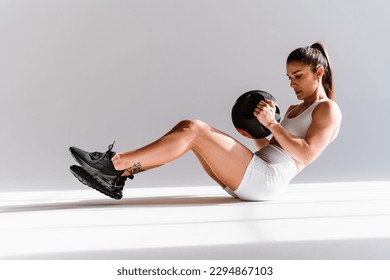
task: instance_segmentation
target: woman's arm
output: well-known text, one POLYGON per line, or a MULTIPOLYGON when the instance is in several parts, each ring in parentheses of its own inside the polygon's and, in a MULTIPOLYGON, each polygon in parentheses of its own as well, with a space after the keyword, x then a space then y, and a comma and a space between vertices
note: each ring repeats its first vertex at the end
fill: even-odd
POLYGON ((332 101, 323 102, 316 107, 312 114, 312 122, 305 138, 297 137, 291 134, 286 130, 275 120, 274 115, 275 105, 271 101, 261 105, 261 109, 255 111, 255 115, 263 125, 265 125, 272 133, 279 145, 293 157, 297 161, 305 165, 308 164, 318 157, 328 144, 336 137, 341 121, 341 113, 336 103, 332 101))
MULTIPOLYGON (((274 140, 273 136, 270 140, 266 138, 256 139, 254 139, 254 143, 257 149, 258 150, 259 150, 264 147, 268 145, 271 141, 275 141, 274 140)), ((297 106, 295 105, 291 105, 286 112, 285 115, 286 116, 288 115, 290 111, 291 111, 297 106)))

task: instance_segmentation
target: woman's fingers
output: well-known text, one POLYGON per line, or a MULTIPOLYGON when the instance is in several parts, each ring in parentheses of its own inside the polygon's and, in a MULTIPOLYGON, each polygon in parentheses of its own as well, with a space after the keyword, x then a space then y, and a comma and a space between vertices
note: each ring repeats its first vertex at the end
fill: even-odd
POLYGON ((253 113, 258 120, 261 121, 267 119, 269 119, 274 118, 274 114, 276 106, 275 105, 271 100, 263 100, 259 102, 255 109, 253 113))
POLYGON ((267 106, 271 106, 269 105, 265 102, 264 101, 260 101, 256 108, 255 107, 255 111, 259 112, 267 108, 267 106))
POLYGON ((271 100, 265 100, 266 103, 273 108, 276 108, 275 103, 271 100))

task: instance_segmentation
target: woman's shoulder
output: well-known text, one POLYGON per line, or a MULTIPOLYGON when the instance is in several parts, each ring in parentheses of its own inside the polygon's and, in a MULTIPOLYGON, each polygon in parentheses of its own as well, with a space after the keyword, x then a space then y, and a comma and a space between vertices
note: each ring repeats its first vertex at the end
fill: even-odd
POLYGON ((333 118, 338 118, 341 120, 342 115, 341 110, 337 103, 334 100, 328 99, 325 100, 320 102, 316 107, 313 112, 313 116, 315 114, 322 117, 325 115, 328 115, 332 117, 333 118))
POLYGON ((341 112, 340 108, 337 103, 333 100, 329 99, 325 99, 318 104, 317 108, 324 110, 334 111, 335 110, 341 112))

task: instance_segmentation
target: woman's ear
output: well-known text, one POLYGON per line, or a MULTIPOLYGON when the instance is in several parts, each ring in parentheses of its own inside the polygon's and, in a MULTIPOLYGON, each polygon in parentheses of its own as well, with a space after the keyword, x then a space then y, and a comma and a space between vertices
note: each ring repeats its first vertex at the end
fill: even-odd
POLYGON ((319 79, 324 75, 324 70, 323 66, 319 65, 316 70, 316 74, 318 80, 319 79))

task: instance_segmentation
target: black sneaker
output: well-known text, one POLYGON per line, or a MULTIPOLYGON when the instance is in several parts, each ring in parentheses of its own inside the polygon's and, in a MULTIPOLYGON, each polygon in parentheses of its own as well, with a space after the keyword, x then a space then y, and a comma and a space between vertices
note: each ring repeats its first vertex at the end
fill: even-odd
POLYGON ((125 180, 126 182, 127 178, 133 179, 135 177, 132 175, 130 176, 124 176, 120 177, 117 183, 115 184, 116 188, 120 189, 122 192, 125 184, 125 180))
MULTIPOLYGON (((74 147, 70 147, 70 151, 72 155, 85 171, 103 185, 107 186, 109 188, 114 188, 117 183, 123 187, 126 178, 122 178, 123 170, 119 171, 115 169, 112 163, 111 158, 116 154, 112 149, 115 142, 110 145, 108 149, 105 153, 97 152, 87 152, 78 148, 74 147)), ((131 178, 134 176, 128 176, 131 178)))
POLYGON ((95 176, 92 176, 85 170, 80 166, 73 165, 70 168, 71 173, 81 182, 86 185, 110 197, 118 200, 122 198, 123 196, 122 192, 124 184, 126 177, 123 177, 123 179, 120 179, 122 185, 117 184, 116 187, 114 184, 114 187, 110 187, 110 184, 101 184, 98 180, 97 181, 95 176))

